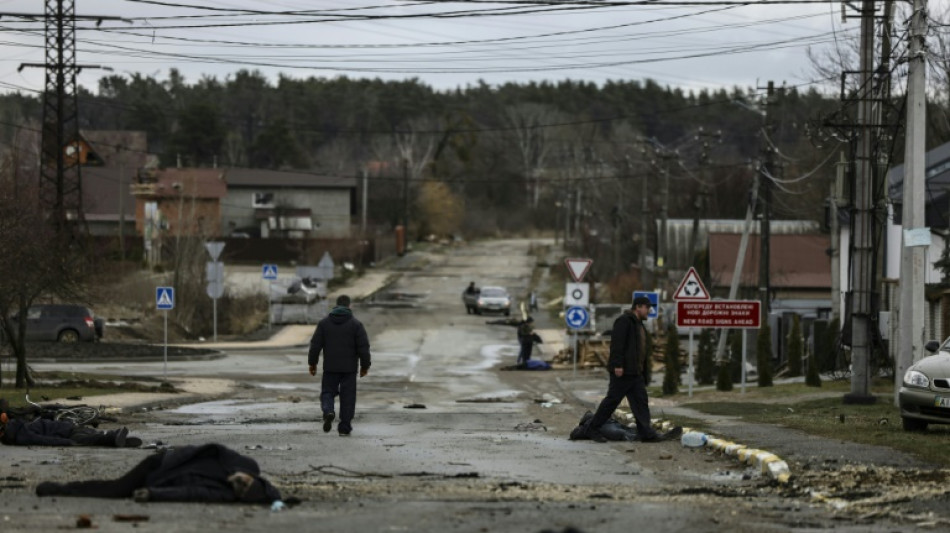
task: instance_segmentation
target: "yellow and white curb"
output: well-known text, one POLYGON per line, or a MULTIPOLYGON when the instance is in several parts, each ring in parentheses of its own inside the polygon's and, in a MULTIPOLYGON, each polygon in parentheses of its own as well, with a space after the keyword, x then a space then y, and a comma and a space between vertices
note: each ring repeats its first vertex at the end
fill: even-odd
MULTIPOLYGON (((761 475, 767 475, 776 482, 783 484, 787 483, 791 476, 787 462, 771 452, 753 448, 716 437, 707 434, 707 440, 704 446, 721 454, 737 458, 740 462, 754 466, 759 469, 761 475)), ((658 420, 652 424, 660 431, 668 431, 675 426, 669 421, 658 420)), ((617 414, 628 420, 633 418, 632 414, 618 410, 617 414)), ((684 427, 682 429, 684 434, 690 432, 692 428, 684 427)))

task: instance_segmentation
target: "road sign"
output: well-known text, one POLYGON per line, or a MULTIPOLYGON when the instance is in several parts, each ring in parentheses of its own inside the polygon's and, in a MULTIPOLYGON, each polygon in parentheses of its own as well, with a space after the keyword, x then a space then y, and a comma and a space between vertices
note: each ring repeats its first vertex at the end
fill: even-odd
POLYGON ((575 282, 581 282, 591 267, 593 260, 586 258, 569 258, 564 260, 570 274, 575 282))
POLYGON ((218 299, 222 297, 224 293, 224 284, 219 281, 209 281, 206 288, 206 292, 209 297, 213 299, 218 299))
POLYGON ((205 243, 205 247, 213 261, 217 261, 222 251, 225 246, 224 242, 211 241, 205 243))
POLYGON ((589 283, 566 283, 566 289, 564 301, 566 306, 589 306, 589 283))
POLYGON ((693 301, 710 299, 709 293, 703 284, 694 268, 690 267, 673 296, 673 300, 689 300, 693 301))
POLYGON ((659 293, 650 291, 633 291, 633 299, 643 296, 648 298, 652 304, 647 318, 658 318, 659 293))
POLYGON ((265 280, 276 280, 278 277, 278 266, 275 264, 262 264, 262 278, 265 280))
POLYGON ((677 327, 717 328, 726 329, 760 329, 760 300, 711 300, 709 301, 677 301, 677 327))
POLYGON ((156 287, 156 308, 159 310, 169 310, 174 308, 174 287, 156 287))
POLYGON ((568 327, 572 329, 582 329, 588 325, 590 316, 585 307, 575 306, 568 309, 565 314, 565 320, 568 327))
POLYGON ((206 279, 209 283, 213 281, 216 282, 223 282, 224 278, 224 263, 214 261, 212 262, 206 262, 206 279))

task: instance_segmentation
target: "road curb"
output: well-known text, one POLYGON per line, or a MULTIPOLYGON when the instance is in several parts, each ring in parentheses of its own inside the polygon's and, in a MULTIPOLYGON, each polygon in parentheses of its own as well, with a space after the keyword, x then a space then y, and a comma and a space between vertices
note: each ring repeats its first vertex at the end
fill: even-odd
MULTIPOLYGON (((791 476, 788 464, 777 455, 771 452, 751 447, 707 434, 707 440, 703 446, 721 454, 736 458, 740 462, 759 468, 760 474, 768 476, 775 481, 781 484, 787 484, 791 476)), ((657 421, 653 424, 663 431, 667 431, 675 426, 671 421, 657 421)), ((684 434, 691 432, 692 428, 682 427, 684 434)))

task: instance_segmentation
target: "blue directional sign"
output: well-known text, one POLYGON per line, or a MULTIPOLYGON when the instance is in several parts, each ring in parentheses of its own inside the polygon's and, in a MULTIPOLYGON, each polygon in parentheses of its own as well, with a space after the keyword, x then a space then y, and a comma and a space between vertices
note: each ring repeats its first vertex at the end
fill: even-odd
POLYGON ((651 300, 650 301, 652 305, 649 313, 648 318, 657 318, 658 316, 659 293, 655 292, 641 291, 633 291, 633 299, 636 299, 637 297, 644 296, 651 300))
POLYGON ((565 314, 565 318, 567 326, 572 329, 581 329, 587 326, 589 322, 590 316, 588 312, 584 307, 575 306, 568 309, 565 314))
POLYGON ((263 279, 268 280, 276 280, 278 277, 278 266, 275 264, 262 264, 262 275, 263 279))
POLYGON ((174 294, 174 287, 156 287, 156 308, 159 310, 169 310, 174 308, 174 303, 175 299, 174 294))

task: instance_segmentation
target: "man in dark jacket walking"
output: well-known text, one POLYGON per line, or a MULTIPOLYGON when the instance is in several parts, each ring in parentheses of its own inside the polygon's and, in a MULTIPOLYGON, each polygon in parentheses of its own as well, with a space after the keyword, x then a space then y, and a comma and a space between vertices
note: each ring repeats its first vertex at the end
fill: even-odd
POLYGON ((315 376, 321 350, 324 354, 323 375, 321 385, 321 405, 323 413, 323 431, 330 432, 335 415, 335 396, 340 395, 340 421, 338 425, 338 431, 341 436, 348 436, 352 430, 351 423, 355 413, 357 369, 360 377, 366 377, 371 363, 370 347, 367 334, 363 324, 354 317, 350 308, 350 297, 341 294, 336 301, 336 305, 325 318, 319 322, 311 339, 308 359, 310 376, 315 376))
POLYGON ((598 442, 606 442, 606 438, 599 431, 600 427, 609 420, 625 396, 636 421, 638 440, 647 442, 662 440, 678 435, 682 430, 674 430, 661 436, 652 428, 645 380, 650 362, 647 350, 647 332, 643 324, 650 311, 651 303, 648 298, 641 296, 634 299, 633 306, 615 320, 611 334, 610 354, 608 361, 609 383, 607 393, 588 425, 588 437, 598 442))

